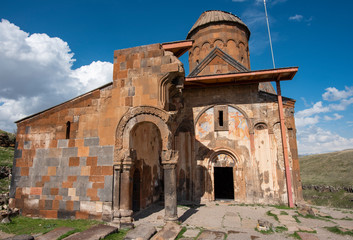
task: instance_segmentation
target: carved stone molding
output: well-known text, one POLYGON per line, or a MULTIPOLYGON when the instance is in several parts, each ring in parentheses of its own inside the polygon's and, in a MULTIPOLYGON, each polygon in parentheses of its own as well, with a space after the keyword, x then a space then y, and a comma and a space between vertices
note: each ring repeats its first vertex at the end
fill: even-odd
POLYGON ((123 139, 124 131, 129 121, 141 115, 149 115, 157 117, 157 118, 162 120, 165 124, 167 126, 173 115, 161 109, 155 108, 157 107, 147 106, 140 106, 138 107, 130 108, 124 115, 121 119, 118 125, 116 132, 116 150, 117 148, 119 150, 123 148, 123 139))
POLYGON ((161 156, 162 160, 162 164, 165 165, 173 165, 177 164, 179 157, 179 151, 171 150, 165 150, 164 152, 163 150, 161 156))

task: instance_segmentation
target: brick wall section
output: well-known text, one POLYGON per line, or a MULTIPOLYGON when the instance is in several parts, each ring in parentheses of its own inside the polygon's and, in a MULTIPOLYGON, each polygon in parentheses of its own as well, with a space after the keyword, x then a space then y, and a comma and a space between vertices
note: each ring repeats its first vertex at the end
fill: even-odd
POLYGON ((21 208, 23 215, 38 216, 49 218, 96 218, 109 220, 112 216, 112 193, 115 134, 119 121, 129 108, 142 105, 158 106, 158 91, 160 78, 169 72, 184 72, 181 62, 169 52, 165 52, 159 44, 145 46, 115 51, 114 70, 114 82, 40 113, 18 122, 18 130, 10 198, 11 206, 21 208), (70 138, 66 140, 66 124, 70 120, 70 138))

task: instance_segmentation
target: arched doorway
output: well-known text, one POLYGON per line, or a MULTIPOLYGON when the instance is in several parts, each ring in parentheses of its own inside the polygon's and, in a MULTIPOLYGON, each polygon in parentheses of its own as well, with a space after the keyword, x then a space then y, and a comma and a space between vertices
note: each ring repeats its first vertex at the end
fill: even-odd
POLYGON ((154 123, 148 122, 141 122, 134 126, 130 133, 130 147, 134 150, 136 154, 133 165, 134 170, 133 179, 133 195, 132 199, 133 203, 133 211, 137 211, 145 208, 155 202, 160 200, 163 192, 163 171, 160 160, 162 148, 162 144, 161 135, 158 127, 154 123))
POLYGON ((230 200, 235 200, 234 191, 234 176, 236 160, 233 156, 227 152, 222 151, 214 153, 211 157, 211 163, 213 171, 213 187, 214 199, 217 200, 223 199, 230 200))

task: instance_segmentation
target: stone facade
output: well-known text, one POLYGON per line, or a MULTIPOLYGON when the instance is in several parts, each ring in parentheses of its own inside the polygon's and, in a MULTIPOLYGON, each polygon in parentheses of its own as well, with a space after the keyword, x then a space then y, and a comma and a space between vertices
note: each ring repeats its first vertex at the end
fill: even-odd
POLYGON ((266 74, 250 71, 248 43, 250 33, 245 24, 232 14, 218 11, 210 11, 203 14, 190 32, 186 41, 170 44, 155 44, 114 51, 114 62, 113 82, 45 111, 28 117, 17 122, 18 130, 10 197, 10 204, 21 209, 23 215, 38 216, 49 218, 88 218, 101 219, 127 225, 131 224, 133 212, 141 210, 158 201, 165 201, 165 220, 177 220, 176 201, 200 202, 226 198, 243 203, 288 204, 289 198, 286 179, 290 177, 293 202, 302 201, 294 117, 294 99, 283 98, 285 133, 281 130, 278 97, 269 81, 279 81, 290 70, 283 70, 280 76, 277 71, 266 74), (190 75, 185 77, 183 65, 179 60, 175 49, 189 50, 190 75), (286 176, 284 155, 287 151, 290 172, 286 176), (286 135, 287 149, 282 146, 282 137, 286 135), (257 81, 248 74, 259 76, 257 81), (277 79, 268 79, 276 73, 277 79), (215 18, 211 13, 219 16, 215 18))

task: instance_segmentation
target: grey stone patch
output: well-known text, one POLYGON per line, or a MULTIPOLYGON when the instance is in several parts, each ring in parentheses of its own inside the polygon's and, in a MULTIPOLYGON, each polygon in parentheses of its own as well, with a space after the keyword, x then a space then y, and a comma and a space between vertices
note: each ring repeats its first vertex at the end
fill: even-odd
POLYGON ((30 183, 29 178, 28 176, 21 176, 21 178, 20 178, 18 186, 21 187, 30 187, 30 183))
POLYGON ((121 62, 120 65, 120 70, 126 70, 126 62, 121 62))
POLYGON ((42 195, 50 195, 50 188, 48 187, 43 187, 42 190, 42 195))
POLYGON ((73 118, 73 122, 75 122, 75 123, 79 121, 79 116, 74 116, 73 118))
POLYGON ((97 137, 94 137, 90 138, 85 138, 84 141, 84 146, 90 146, 88 147, 93 146, 99 146, 99 138, 97 137))
POLYGON ((58 158, 47 158, 45 162, 46 164, 46 166, 59 166, 60 162, 60 159, 58 158))
POLYGON ((103 189, 98 189, 98 196, 100 196, 100 201, 104 202, 108 202, 112 201, 112 186, 113 176, 105 176, 104 187, 103 189))
POLYGON ((231 240, 248 239, 260 239, 260 237, 254 236, 252 236, 248 233, 232 231, 233 232, 228 232, 227 240, 231 240))
POLYGON ((198 229, 187 229, 183 234, 183 236, 187 238, 191 238, 194 239, 200 232, 200 230, 198 229))
POLYGON ((131 96, 135 96, 135 87, 132 87, 128 89, 128 96, 133 97, 131 96))
POLYGON ((68 189, 66 188, 59 188, 59 195, 62 196, 68 196, 68 189))
POLYGON ((39 159, 43 159, 47 157, 49 154, 49 149, 36 149, 36 153, 35 157, 39 159))
POLYGON ((86 163, 87 157, 80 157, 80 166, 86 166, 86 163))
POLYGON ((78 148, 76 147, 72 147, 74 148, 63 148, 62 156, 65 157, 76 157, 78 152, 78 148))
POLYGON ((67 139, 60 139, 59 141, 58 139, 57 146, 59 148, 67 148, 68 146, 68 144, 69 140, 67 139))
POLYGON ((76 196, 79 196, 82 201, 81 197, 86 197, 86 195, 87 189, 92 187, 92 183, 90 182, 88 182, 88 176, 78 176, 76 182, 74 182, 73 187, 76 188, 76 196), (86 181, 81 179, 87 179, 86 181))
POLYGON ((59 203, 59 210, 66 210, 66 202, 62 200, 60 200, 59 203))
MULTIPOLYGON (((175 239, 178 235, 182 228, 181 226, 176 223, 172 222, 167 222, 164 227, 163 227, 161 231, 160 231, 155 235, 151 238, 151 240, 168 239, 175 239)), ((224 239, 223 237, 222 240, 224 239)))
POLYGON ((14 152, 14 158, 21 158, 22 156, 22 150, 20 150, 16 149, 14 152))
POLYGON ((114 156, 114 147, 112 146, 102 146, 98 154, 96 155, 98 158, 97 165, 100 166, 111 166, 113 162, 114 156))
POLYGON ((31 130, 31 127, 30 126, 26 126, 25 130, 25 134, 29 134, 31 130))
POLYGON ((65 227, 59 227, 61 228, 57 228, 47 233, 35 238, 37 240, 49 240, 56 239, 69 232, 70 231, 74 230, 73 228, 65 227))
POLYGON ((73 210, 75 211, 79 211, 80 209, 80 201, 74 201, 73 210))
POLYGON ((124 239, 125 240, 133 240, 137 239, 146 240, 150 239, 156 232, 156 228, 154 226, 142 224, 131 230, 127 233, 124 239))
POLYGON ((23 235, 19 235, 3 239, 6 240, 34 240, 34 237, 30 235, 24 234, 23 235))
POLYGON ((216 231, 204 230, 206 231, 203 231, 197 239, 200 240, 223 240, 225 237, 226 236, 224 232, 216 231))
POLYGON ((30 149, 31 147, 32 142, 30 141, 24 141, 24 145, 23 148, 26 149, 30 149))
POLYGON ((114 233, 118 231, 118 228, 111 226, 101 224, 94 226, 84 231, 77 234, 72 235, 64 239, 67 240, 92 240, 103 239, 108 235, 114 233))

